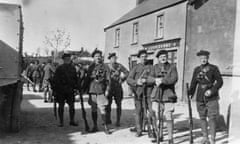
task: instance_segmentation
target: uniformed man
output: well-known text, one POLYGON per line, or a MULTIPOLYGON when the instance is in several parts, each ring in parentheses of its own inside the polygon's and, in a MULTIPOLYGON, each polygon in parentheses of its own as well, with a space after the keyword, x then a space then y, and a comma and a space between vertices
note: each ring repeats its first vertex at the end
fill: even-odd
POLYGON ((44 98, 44 102, 52 102, 53 100, 52 95, 52 91, 50 83, 53 78, 54 73, 55 71, 54 67, 52 65, 52 61, 50 58, 47 62, 47 63, 43 69, 44 71, 43 82, 44 98))
POLYGON ((149 65, 147 65, 147 51, 145 50, 140 50, 138 53, 138 58, 140 59, 140 63, 139 63, 131 70, 127 79, 127 82, 131 88, 134 94, 135 108, 135 124, 136 124, 135 128, 129 130, 132 131, 136 131, 136 137, 140 137, 142 135, 143 125, 143 118, 147 116, 144 115, 144 106, 146 106, 144 102, 148 101, 147 97, 149 94, 151 90, 151 87, 146 86, 146 80, 150 72, 151 68, 151 66, 149 65))
POLYGON ((173 119, 174 105, 177 101, 177 97, 175 91, 175 83, 176 85, 178 79, 178 75, 177 70, 175 64, 172 64, 168 62, 168 52, 165 50, 161 50, 157 53, 156 57, 158 58, 158 64, 155 64, 150 74, 151 79, 150 77, 148 80, 149 83, 155 83, 154 90, 153 88, 151 96, 152 106, 152 114, 154 121, 155 131, 156 129, 156 118, 161 120, 160 121, 160 130, 157 134, 161 135, 158 137, 161 142, 163 139, 163 117, 165 116, 167 126, 168 134, 168 140, 169 144, 173 144, 173 133, 174 121, 173 119))
POLYGON ((113 98, 114 98, 117 108, 116 112, 117 114, 116 126, 120 126, 120 122, 121 112, 122 110, 121 105, 123 97, 123 93, 122 84, 126 79, 129 73, 127 69, 124 66, 117 62, 117 58, 116 53, 109 53, 108 60, 109 58, 110 62, 108 65, 110 69, 111 81, 109 95, 107 96, 108 100, 107 113, 107 123, 111 124, 111 106, 113 98))
POLYGON ((208 62, 210 53, 209 52, 204 50, 200 50, 197 54, 197 55, 200 59, 201 65, 196 67, 194 70, 190 87, 189 94, 191 97, 194 95, 196 87, 198 86, 196 98, 197 104, 197 109, 201 121, 201 125, 203 137, 202 143, 209 143, 208 134, 208 124, 210 128, 210 143, 213 144, 215 143, 216 127, 216 119, 219 114, 219 102, 218 104, 219 96, 218 92, 221 87, 222 87, 223 83, 223 81, 219 70, 217 66, 213 65, 208 62), (208 117, 208 121, 207 123, 207 119, 208 117))
POLYGON ((108 128, 106 113, 106 108, 108 104, 107 96, 109 93, 110 72, 109 67, 105 64, 103 63, 102 52, 98 50, 96 50, 92 53, 92 57, 94 58, 94 63, 90 65, 88 70, 87 73, 87 77, 86 81, 88 86, 89 100, 89 104, 91 105, 92 111, 92 117, 94 126, 91 132, 95 132, 98 131, 97 120, 97 115, 98 117, 97 110, 99 108, 103 122, 104 126, 104 131, 106 134, 110 134, 110 132, 108 128))
MULTIPOLYGON (((33 67, 34 63, 32 60, 28 66, 27 66, 26 71, 26 75, 32 82, 33 80, 33 76, 32 78, 33 71, 33 67)), ((29 85, 30 83, 31 82, 27 81, 27 90, 30 91, 29 85)), ((32 86, 33 88, 33 85, 32 86)))
POLYGON ((56 99, 59 105, 58 109, 58 113, 60 122, 59 126, 62 127, 63 127, 64 123, 63 124, 64 108, 65 103, 66 101, 69 106, 70 124, 72 126, 78 126, 78 124, 74 122, 74 117, 75 113, 74 102, 75 101, 74 94, 74 90, 77 89, 77 76, 75 67, 72 65, 71 60, 71 56, 72 55, 64 53, 62 57, 64 63, 61 65, 57 67, 55 74, 53 78, 53 88, 55 93, 56 99))
MULTIPOLYGON (((32 68, 33 68, 33 72, 32 75, 34 85, 33 86, 33 91, 36 92, 37 92, 36 87, 37 83, 38 85, 40 81, 40 71, 39 60, 35 60, 35 61, 32 68)), ((39 84, 38 86, 39 87, 38 90, 40 90, 39 84)))
POLYGON ((39 81, 39 92, 43 92, 43 86, 44 72, 44 68, 46 65, 46 64, 44 61, 43 63, 39 65, 40 76, 39 81))

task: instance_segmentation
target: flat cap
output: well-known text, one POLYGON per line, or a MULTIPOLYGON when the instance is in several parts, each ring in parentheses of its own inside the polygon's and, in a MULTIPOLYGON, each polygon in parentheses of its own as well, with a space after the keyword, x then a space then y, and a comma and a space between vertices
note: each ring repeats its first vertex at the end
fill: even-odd
POLYGON ((210 52, 205 50, 200 50, 199 53, 198 51, 196 55, 199 56, 204 56, 202 55, 206 56, 209 56, 210 54, 210 52))
POLYGON ((62 55, 62 59, 66 58, 67 57, 71 57, 71 54, 67 53, 65 53, 62 55))
POLYGON ((138 59, 142 54, 147 54, 147 51, 143 49, 141 51, 140 49, 137 55, 138 59))
POLYGON ((167 55, 168 53, 169 52, 165 50, 161 50, 157 52, 159 53, 156 54, 157 59, 160 55, 164 55, 162 54, 167 55))
POLYGON ((98 50, 94 50, 91 56, 94 57, 96 55, 94 54, 98 54, 102 55, 102 51, 98 50))
POLYGON ((109 59, 111 59, 111 57, 116 56, 116 53, 109 53, 108 58, 109 59))

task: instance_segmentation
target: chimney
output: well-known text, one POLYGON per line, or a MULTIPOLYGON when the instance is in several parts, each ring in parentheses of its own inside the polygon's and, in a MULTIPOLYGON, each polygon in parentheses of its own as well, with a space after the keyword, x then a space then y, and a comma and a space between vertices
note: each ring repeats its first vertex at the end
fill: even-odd
POLYGON ((136 0, 136 5, 138 5, 145 1, 146 0, 136 0))

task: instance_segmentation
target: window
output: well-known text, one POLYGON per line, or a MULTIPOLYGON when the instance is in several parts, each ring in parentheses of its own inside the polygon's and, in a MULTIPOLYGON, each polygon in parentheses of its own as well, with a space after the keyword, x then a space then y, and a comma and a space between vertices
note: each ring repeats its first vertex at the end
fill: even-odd
POLYGON ((168 51, 168 61, 171 63, 177 64, 177 50, 172 50, 168 51))
POLYGON ((134 23, 133 25, 132 38, 132 44, 134 44, 138 43, 138 34, 139 32, 138 27, 138 23, 134 23))
POLYGON ((114 47, 119 47, 120 35, 120 29, 116 29, 115 32, 115 38, 114 47))
POLYGON ((158 39, 159 38, 163 38, 164 34, 164 15, 162 14, 158 16, 157 17, 156 32, 156 38, 158 39))

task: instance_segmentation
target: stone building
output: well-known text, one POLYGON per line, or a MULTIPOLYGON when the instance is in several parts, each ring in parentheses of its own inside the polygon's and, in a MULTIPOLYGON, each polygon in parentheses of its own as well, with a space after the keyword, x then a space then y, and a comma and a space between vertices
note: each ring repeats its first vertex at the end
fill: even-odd
MULTIPOLYGON (((237 126, 237 122, 230 124, 229 120, 231 104, 234 102, 233 97, 239 101, 239 89, 235 83, 237 83, 240 76, 240 66, 236 66, 239 59, 238 41, 236 32, 237 26, 236 15, 240 13, 237 9, 238 0, 141 0, 137 0, 136 7, 105 28, 105 59, 107 62, 107 53, 112 52, 116 52, 121 63, 127 67, 131 68, 137 63, 136 54, 139 49, 147 49, 149 57, 149 62, 153 63, 157 62, 155 56, 156 52, 162 49, 169 51, 169 61, 176 63, 179 75, 179 79, 176 90, 179 100, 185 101, 186 97, 186 83, 189 83, 191 79, 194 67, 200 64, 196 55, 197 51, 202 49, 210 51, 210 63, 218 65, 224 80, 224 84, 220 91, 220 98, 221 112, 224 116, 227 124, 232 125, 230 131, 235 131, 231 133, 237 135, 237 131, 232 130, 237 126)), ((235 121, 239 120, 240 116, 237 115, 235 110, 235 115, 231 115, 235 121)), ((236 107, 240 102, 234 106, 236 107)))
MULTIPOLYGON (((192 1, 182 0, 146 0, 140 1, 138 0, 136 7, 120 18, 112 24, 108 26, 104 29, 105 33, 105 53, 116 52, 123 65, 130 68, 137 63, 136 52, 141 49, 146 49, 149 54, 149 61, 156 64, 156 60, 155 56, 156 52, 162 49, 169 51, 169 60, 177 65, 179 76, 179 80, 176 89, 179 99, 183 100, 185 93, 185 83, 190 81, 194 67, 199 64, 198 60, 195 53, 201 49, 209 50, 211 53, 211 57, 210 62, 219 65, 221 71, 224 76, 231 76, 232 71, 230 67, 231 67, 233 60, 233 48, 236 5, 235 7, 236 0, 196 0, 192 1)), ((107 61, 106 56, 105 59, 107 61)))

